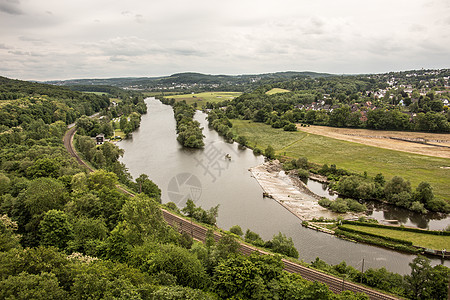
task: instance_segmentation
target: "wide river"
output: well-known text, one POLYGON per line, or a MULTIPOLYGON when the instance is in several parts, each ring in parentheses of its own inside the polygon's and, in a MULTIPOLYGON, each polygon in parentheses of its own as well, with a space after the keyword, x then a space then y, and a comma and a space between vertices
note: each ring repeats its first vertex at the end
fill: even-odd
MULTIPOLYGON (((202 124, 205 144, 204 149, 185 149, 177 142, 175 124, 172 108, 153 98, 147 98, 146 102, 148 107, 148 113, 142 116, 140 129, 133 133, 133 138, 123 141, 118 144, 126 152, 121 160, 127 166, 134 179, 145 172, 162 190, 162 203, 172 201, 183 207, 187 197, 192 198, 196 204, 206 209, 220 204, 217 225, 222 228, 227 229, 234 225, 240 225, 244 232, 247 228, 258 233, 266 240, 281 232, 292 238, 300 254, 300 258, 309 263, 318 257, 330 264, 337 264, 344 260, 355 268, 360 269, 364 258, 364 269, 385 267, 391 271, 403 274, 411 272, 408 265, 416 256, 403 254, 372 246, 345 241, 330 235, 303 228, 300 220, 272 199, 264 198, 261 188, 248 169, 264 162, 263 156, 255 156, 251 150, 239 148, 236 143, 232 144, 225 142, 215 131, 208 128, 205 113, 197 112, 196 119, 202 124), (232 160, 224 157, 228 153, 232 160)), ((433 264, 442 263, 440 259, 432 259, 433 264)), ((450 262, 446 260, 445 265, 450 266, 450 262)))

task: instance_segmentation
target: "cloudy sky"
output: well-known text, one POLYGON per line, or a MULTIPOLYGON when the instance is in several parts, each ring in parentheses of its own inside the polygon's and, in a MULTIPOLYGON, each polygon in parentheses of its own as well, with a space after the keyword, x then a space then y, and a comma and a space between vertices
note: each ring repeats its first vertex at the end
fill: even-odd
POLYGON ((168 75, 179 72, 191 71, 212 74, 251 74, 291 70, 336 73, 374 73, 425 68, 450 68, 450 0, 280 0, 276 1, 256 0, 38 0, 0 0, 0 75, 25 80, 37 80, 168 75))

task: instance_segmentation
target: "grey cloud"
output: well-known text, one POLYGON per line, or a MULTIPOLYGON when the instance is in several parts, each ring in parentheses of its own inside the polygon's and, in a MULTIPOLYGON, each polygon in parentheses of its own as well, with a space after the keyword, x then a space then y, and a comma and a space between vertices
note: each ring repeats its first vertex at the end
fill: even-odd
POLYGON ((18 50, 11 50, 7 52, 18 56, 24 56, 41 57, 46 55, 34 52, 18 50))
POLYGON ((109 60, 113 62, 123 62, 128 60, 124 58, 119 56, 111 56, 109 60))
POLYGON ((0 49, 12 49, 10 47, 5 44, 1 43, 0 44, 0 49))
POLYGON ((135 17, 135 21, 138 23, 144 23, 144 17, 140 14, 136 14, 135 17))
POLYGON ((111 61, 119 61, 126 60, 127 57, 136 57, 150 55, 157 55, 161 54, 163 55, 196 56, 203 57, 207 55, 207 50, 201 50, 189 43, 176 43, 172 45, 161 46, 156 42, 143 39, 133 36, 128 37, 117 37, 112 39, 100 41, 96 43, 85 44, 83 45, 99 51, 104 55, 109 56, 111 61))
POLYGON ((165 49, 161 49, 164 53, 164 51, 175 54, 175 55, 188 56, 197 56, 202 57, 207 56, 207 52, 202 50, 200 50, 188 45, 179 45, 181 46, 177 46, 169 47, 165 49))
POLYGON ((47 43, 48 41, 42 39, 30 37, 28 36, 20 36, 19 38, 21 41, 37 43, 47 43))
POLYGON ((427 30, 427 28, 423 25, 417 24, 413 24, 409 27, 409 31, 414 33, 423 32, 427 30))
POLYGON ((5 13, 15 15, 19 15, 23 14, 23 13, 20 7, 20 1, 18 0, 0 0, 0 11, 1 11, 5 13))
POLYGON ((148 41, 132 36, 130 37, 119 37, 107 40, 99 41, 98 43, 94 43, 90 44, 93 48, 97 48, 105 54, 111 56, 139 56, 145 54, 149 50, 148 41))

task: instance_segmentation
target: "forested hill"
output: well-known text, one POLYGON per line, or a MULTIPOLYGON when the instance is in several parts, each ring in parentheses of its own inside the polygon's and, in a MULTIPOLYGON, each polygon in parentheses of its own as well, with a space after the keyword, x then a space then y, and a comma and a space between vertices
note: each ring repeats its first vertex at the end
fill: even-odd
POLYGON ((38 83, 26 81, 10 79, 5 77, 0 76, 0 100, 12 100, 32 95, 46 95, 51 97, 72 98, 80 97, 80 93, 75 92, 65 87, 60 87, 48 84, 38 83))
POLYGON ((46 82, 51 84, 67 86, 78 85, 107 85, 132 89, 155 91, 163 91, 167 90, 176 91, 186 90, 193 91, 201 90, 244 91, 261 84, 268 84, 293 79, 299 79, 308 77, 313 78, 333 76, 331 74, 310 72, 283 72, 248 75, 213 75, 189 72, 160 77, 144 77, 97 79, 78 79, 62 81, 52 81, 46 82))
POLYGON ((89 94, 71 90, 65 87, 61 87, 45 84, 9 79, 4 77, 0 77, 0 125, 11 127, 24 125, 29 125, 31 121, 40 119, 46 124, 50 124, 58 121, 62 121, 69 125, 82 115, 90 115, 109 106, 111 100, 106 96, 101 96, 94 94, 89 94))

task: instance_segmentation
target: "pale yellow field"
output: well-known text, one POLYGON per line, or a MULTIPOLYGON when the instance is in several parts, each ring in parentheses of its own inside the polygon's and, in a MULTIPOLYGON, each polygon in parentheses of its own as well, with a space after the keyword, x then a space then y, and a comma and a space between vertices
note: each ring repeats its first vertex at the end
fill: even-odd
POLYGON ((305 132, 362 144, 372 146, 405 152, 445 158, 450 158, 450 134, 443 134, 416 132, 390 131, 384 131, 361 129, 338 128, 332 127, 318 126, 302 127, 298 126, 298 130, 305 132), (424 142, 419 144, 418 140, 424 142))

